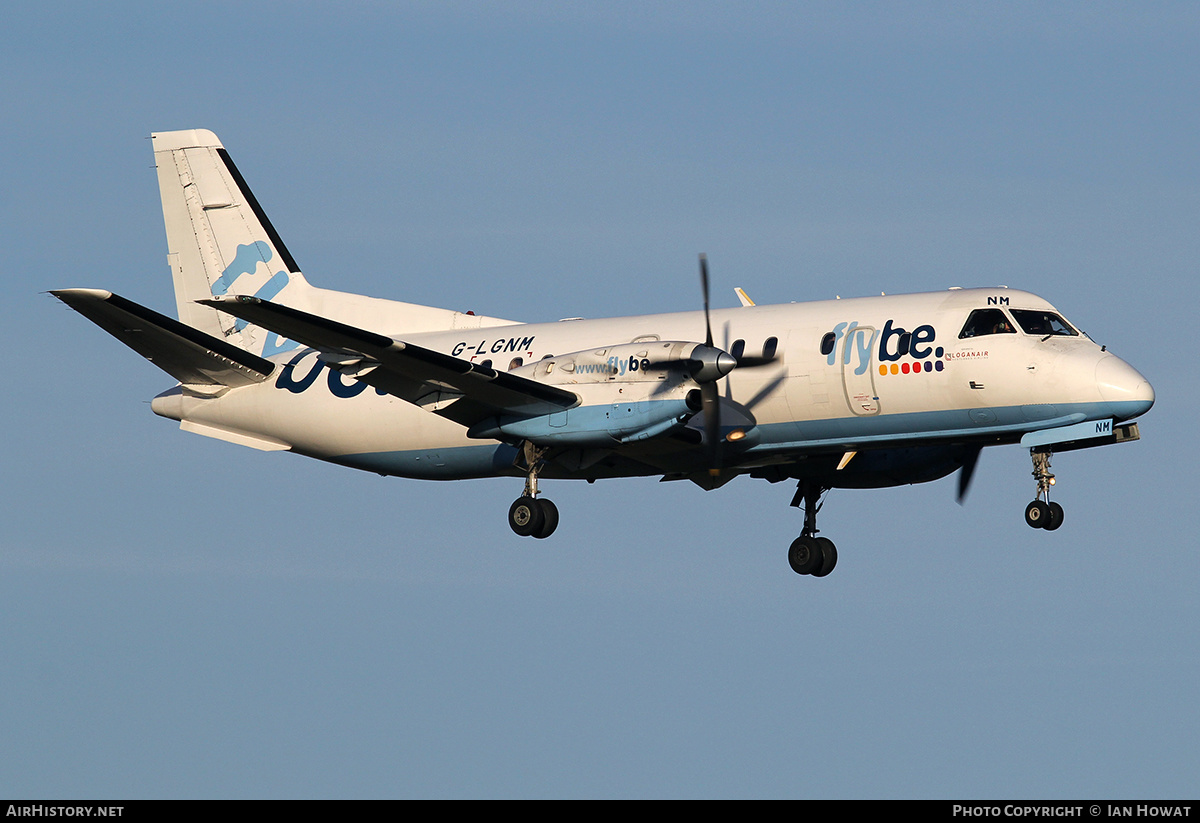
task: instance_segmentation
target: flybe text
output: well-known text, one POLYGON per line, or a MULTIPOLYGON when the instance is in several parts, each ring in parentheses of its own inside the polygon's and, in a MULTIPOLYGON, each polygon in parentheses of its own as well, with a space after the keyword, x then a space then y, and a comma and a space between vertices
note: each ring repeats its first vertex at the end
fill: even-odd
POLYGON ((870 368, 873 352, 881 363, 897 361, 906 356, 920 361, 931 357, 941 358, 944 354, 943 347, 930 345, 936 340, 936 331, 932 325, 926 324, 920 325, 910 331, 894 324, 894 320, 888 319, 882 329, 861 325, 856 321, 839 323, 822 340, 822 351, 827 354, 827 363, 832 366, 840 359, 843 366, 855 365, 854 374, 862 375, 870 368))
POLYGON ((603 374, 611 377, 624 376, 628 373, 645 371, 649 368, 650 362, 647 358, 628 357, 630 358, 609 357, 606 361, 599 363, 587 363, 579 362, 575 363, 573 369, 576 374, 603 374))

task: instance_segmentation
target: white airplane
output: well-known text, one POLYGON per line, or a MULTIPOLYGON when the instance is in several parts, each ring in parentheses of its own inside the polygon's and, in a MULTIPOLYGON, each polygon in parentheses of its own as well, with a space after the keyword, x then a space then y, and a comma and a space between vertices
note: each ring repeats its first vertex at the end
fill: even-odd
POLYGON ((442 480, 500 476, 524 478, 524 492, 509 510, 509 526, 519 535, 546 538, 557 528, 559 512, 540 492, 539 480, 657 476, 715 488, 738 476, 799 483, 791 505, 804 507, 804 527, 787 554, 795 572, 824 577, 836 565, 837 549, 815 526, 823 495, 832 488, 878 488, 936 480, 958 469, 960 503, 982 447, 1017 443, 1030 449, 1037 493, 1024 514, 1029 525, 1053 531, 1063 523, 1063 506, 1050 499, 1052 453, 1138 439, 1136 419, 1154 405, 1154 389, 1138 371, 1081 333, 1043 298, 1004 286, 757 307, 739 288, 740 308, 709 311, 706 258, 700 257, 704 311, 529 324, 321 289, 310 286, 217 137, 204 129, 152 135, 179 317, 177 321, 104 290, 68 289, 51 293, 174 377, 179 384, 154 398, 151 409, 191 432, 263 450, 284 450, 383 475, 442 480))

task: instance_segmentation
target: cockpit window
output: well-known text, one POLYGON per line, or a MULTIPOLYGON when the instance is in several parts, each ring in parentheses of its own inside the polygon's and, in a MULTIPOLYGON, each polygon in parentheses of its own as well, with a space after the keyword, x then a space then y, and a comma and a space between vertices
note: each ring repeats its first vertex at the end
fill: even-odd
POLYGON ((960 339, 971 338, 986 335, 1016 333, 1016 330, 1002 310, 994 309, 978 309, 972 312, 959 334, 960 339))
POLYGON ((1056 313, 1042 310, 1029 310, 1013 309, 1012 312, 1017 322, 1027 334, 1041 336, 1075 336, 1079 333, 1056 313))

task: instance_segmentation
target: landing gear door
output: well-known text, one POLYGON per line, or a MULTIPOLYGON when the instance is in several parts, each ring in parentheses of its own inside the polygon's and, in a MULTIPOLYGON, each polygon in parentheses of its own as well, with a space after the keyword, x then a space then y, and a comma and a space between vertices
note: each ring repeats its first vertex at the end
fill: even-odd
POLYGON ((879 331, 871 327, 857 326, 843 337, 839 353, 842 366, 842 379, 845 397, 849 408, 856 416, 867 416, 879 414, 880 405, 874 382, 876 367, 876 346, 879 331))

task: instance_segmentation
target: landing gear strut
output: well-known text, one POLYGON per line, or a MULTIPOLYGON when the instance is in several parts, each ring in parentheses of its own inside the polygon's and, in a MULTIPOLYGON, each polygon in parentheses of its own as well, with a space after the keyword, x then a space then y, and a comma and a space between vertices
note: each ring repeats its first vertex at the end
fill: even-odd
POLYGON ((528 472, 523 495, 514 502, 510 508, 508 516, 509 524, 513 531, 520 536, 532 536, 539 539, 547 538, 556 530, 559 520, 559 514, 556 506, 548 499, 538 499, 538 476, 544 464, 545 449, 536 446, 528 441, 524 441, 521 456, 528 472))
POLYGON ((817 536, 816 515, 821 507, 821 497, 828 489, 801 480, 791 503, 793 507, 803 506, 805 517, 804 526, 800 536, 791 545, 788 552, 788 559, 793 571, 799 574, 823 577, 831 573, 837 562, 837 552, 834 543, 829 539, 817 536))
POLYGON ((1034 469, 1032 473, 1037 483, 1036 498, 1025 509, 1025 520, 1030 527, 1055 530, 1062 524, 1064 517, 1063 507, 1056 502, 1050 502, 1050 488, 1055 484, 1055 476, 1049 471, 1052 452, 1046 447, 1030 449, 1034 469))

